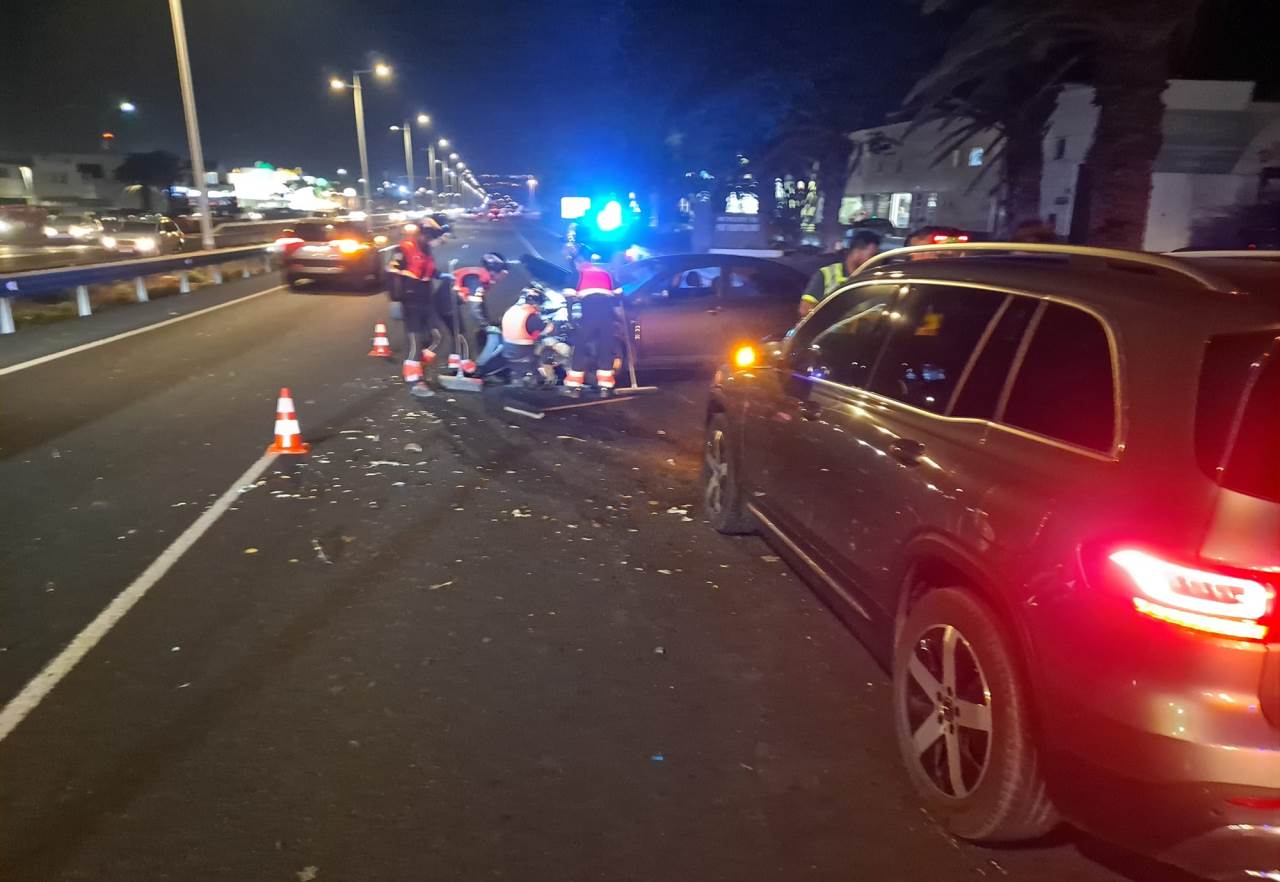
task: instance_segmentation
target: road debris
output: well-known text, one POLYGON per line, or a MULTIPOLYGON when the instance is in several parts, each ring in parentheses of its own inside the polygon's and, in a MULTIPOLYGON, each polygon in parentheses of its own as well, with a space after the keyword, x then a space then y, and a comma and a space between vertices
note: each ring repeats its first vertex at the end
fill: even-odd
POLYGON ((434 591, 443 589, 453 585, 456 580, 449 580, 445 582, 429 585, 428 590, 434 591))
POLYGON ((314 866, 307 866, 295 874, 299 882, 312 882, 318 877, 318 867, 314 866))
POLYGON ((246 547, 243 552, 246 555, 253 555, 258 553, 259 549, 255 547, 246 547))
POLYGON ((332 561, 325 552, 320 542, 317 538, 312 538, 311 541, 312 548, 314 549, 317 559, 328 565, 332 565, 332 561))

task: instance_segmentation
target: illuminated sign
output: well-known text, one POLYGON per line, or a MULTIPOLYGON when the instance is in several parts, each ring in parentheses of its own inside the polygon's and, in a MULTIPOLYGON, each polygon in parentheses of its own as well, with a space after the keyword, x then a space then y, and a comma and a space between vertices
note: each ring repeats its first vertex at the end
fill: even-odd
POLYGON ((589 210, 591 206, 591 199, 588 197, 572 196, 561 197, 561 217, 564 219, 577 219, 583 217, 589 210))

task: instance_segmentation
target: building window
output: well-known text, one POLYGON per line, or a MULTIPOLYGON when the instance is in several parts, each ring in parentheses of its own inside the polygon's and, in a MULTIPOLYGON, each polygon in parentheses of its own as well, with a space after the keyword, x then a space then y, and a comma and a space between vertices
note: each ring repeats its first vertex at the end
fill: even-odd
POLYGON ((968 166, 973 167, 979 167, 983 165, 985 150, 983 147, 971 147, 968 152, 968 166))
POLYGON ((1053 158, 1059 160, 1065 158, 1066 146, 1066 138, 1058 138, 1055 143, 1053 158))

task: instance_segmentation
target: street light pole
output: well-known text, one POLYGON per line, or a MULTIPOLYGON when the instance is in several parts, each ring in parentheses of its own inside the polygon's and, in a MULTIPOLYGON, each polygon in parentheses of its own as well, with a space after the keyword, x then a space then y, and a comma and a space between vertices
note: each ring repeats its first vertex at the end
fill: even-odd
POLYGON ((436 207, 438 193, 436 185, 436 173, 435 144, 432 140, 427 148, 429 163, 429 184, 431 191, 431 208, 436 207))
POLYGON ((197 190, 202 248, 211 251, 215 246, 211 223, 203 157, 191 75, 182 4, 182 0, 169 0, 170 10, 185 118, 195 186, 197 190))
POLYGON ((412 138, 410 121, 406 118, 402 128, 405 158, 409 192, 409 205, 411 209, 416 208, 416 189, 414 172, 412 138))
POLYGON ((353 98, 358 144, 358 148, 363 184, 363 198, 364 210, 367 216, 372 216, 372 207, 370 177, 368 163, 362 92, 362 85, 359 72, 355 72, 353 76, 353 98))

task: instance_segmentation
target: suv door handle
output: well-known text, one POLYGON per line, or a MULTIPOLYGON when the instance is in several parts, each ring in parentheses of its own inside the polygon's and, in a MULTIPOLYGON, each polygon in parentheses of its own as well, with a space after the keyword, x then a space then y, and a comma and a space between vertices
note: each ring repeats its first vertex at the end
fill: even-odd
POLYGON ((888 445, 887 454, 897 461, 908 466, 914 466, 919 465, 925 451, 925 444, 911 439, 900 439, 888 445))

